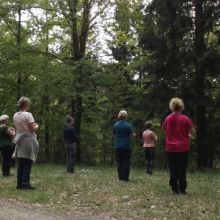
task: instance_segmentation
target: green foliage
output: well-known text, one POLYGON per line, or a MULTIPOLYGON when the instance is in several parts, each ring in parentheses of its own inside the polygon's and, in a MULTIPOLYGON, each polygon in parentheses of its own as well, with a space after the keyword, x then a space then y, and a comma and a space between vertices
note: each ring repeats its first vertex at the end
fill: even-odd
MULTIPOLYGON (((140 145, 140 138, 143 127, 143 122, 150 119, 154 121, 156 131, 159 136, 158 151, 156 164, 163 168, 165 163, 163 148, 164 142, 160 127, 164 118, 169 112, 167 103, 172 96, 181 96, 186 104, 186 112, 196 121, 197 116, 196 109, 197 102, 195 72, 196 67, 195 60, 201 60, 205 65, 205 96, 201 103, 206 106, 207 135, 210 166, 214 166, 220 153, 219 128, 218 122, 220 115, 218 110, 220 105, 219 68, 220 50, 219 41, 219 1, 204 1, 204 37, 206 46, 205 53, 199 58, 195 52, 194 1, 154 0, 144 4, 142 0, 122 1, 85 0, 81 1, 58 0, 48 1, 44 0, 36 1, 27 0, 13 1, 0 0, 0 113, 6 113, 12 116, 17 109, 16 104, 18 97, 25 95, 30 97, 33 104, 31 110, 40 126, 39 139, 41 145, 40 160, 46 162, 53 161, 61 163, 65 160, 62 139, 62 131, 65 115, 70 114, 75 116, 77 129, 81 136, 81 161, 87 164, 114 164, 114 155, 112 125, 117 119, 118 110, 127 109, 129 113, 129 120, 133 123, 139 139, 134 141, 134 148, 133 165, 142 166, 143 155, 140 145), (105 58, 111 56, 112 62, 102 62, 99 55, 102 46, 98 40, 101 25, 109 37, 106 43, 109 49, 105 58)), ((193 161, 198 152, 193 141, 193 161)))

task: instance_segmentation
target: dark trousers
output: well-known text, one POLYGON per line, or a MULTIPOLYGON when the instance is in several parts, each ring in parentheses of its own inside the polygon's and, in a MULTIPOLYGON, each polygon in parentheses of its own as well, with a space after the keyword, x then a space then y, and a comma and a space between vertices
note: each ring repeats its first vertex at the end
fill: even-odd
POLYGON ((116 149, 117 163, 118 176, 119 180, 123 181, 127 181, 129 180, 130 166, 131 150, 132 149, 116 149))
POLYGON ((171 187, 171 189, 175 192, 185 192, 185 191, 187 187, 186 175, 188 158, 189 153, 187 152, 180 153, 168 152, 167 154, 168 158, 168 162, 170 171, 170 179, 169 183, 171 187))
POLYGON ((145 159, 146 163, 146 173, 151 175, 153 172, 153 161, 155 157, 155 147, 148 147, 144 148, 145 159))
POLYGON ((76 172, 75 171, 76 155, 76 144, 68 144, 66 145, 66 149, 67 165, 67 172, 72 173, 76 172))
POLYGON ((17 186, 18 188, 22 188, 26 186, 30 185, 30 178, 32 166, 32 160, 23 158, 19 158, 18 160, 17 171, 17 186))
POLYGON ((12 146, 8 145, 7 146, 3 146, 0 148, 2 153, 2 172, 3 176, 9 176, 10 174, 11 159, 12 157, 12 146))

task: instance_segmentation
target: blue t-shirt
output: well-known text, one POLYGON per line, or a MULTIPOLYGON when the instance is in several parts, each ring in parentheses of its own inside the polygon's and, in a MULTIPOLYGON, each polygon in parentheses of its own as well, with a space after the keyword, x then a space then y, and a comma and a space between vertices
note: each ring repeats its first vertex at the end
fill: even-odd
POLYGON ((134 132, 134 128, 133 127, 129 122, 122 120, 119 121, 115 123, 113 128, 113 132, 115 136, 115 147, 118 149, 122 149, 131 148, 131 136, 134 132))

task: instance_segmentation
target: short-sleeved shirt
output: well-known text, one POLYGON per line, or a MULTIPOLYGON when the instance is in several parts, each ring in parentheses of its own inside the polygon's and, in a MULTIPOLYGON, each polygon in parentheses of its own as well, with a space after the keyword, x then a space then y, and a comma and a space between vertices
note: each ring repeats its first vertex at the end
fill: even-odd
POLYGON ((190 118, 187 116, 183 114, 179 113, 173 113, 168 116, 167 117, 163 125, 163 129, 165 130, 166 136, 166 151, 169 152, 186 152, 190 150, 190 142, 189 133, 191 128, 193 128, 193 124, 190 118))
POLYGON ((8 128, 7 126, 4 126, 0 127, 0 147, 3 146, 7 146, 12 144, 12 139, 7 133, 8 128))
POLYGON ((70 125, 65 125, 64 127, 63 134, 64 144, 72 144, 77 142, 77 137, 75 129, 75 127, 70 125))
POLYGON ((144 141, 143 147, 147 148, 148 147, 155 147, 157 139, 157 135, 152 131, 149 129, 148 129, 144 131, 142 137, 143 137, 143 141, 144 141))
POLYGON ((123 120, 119 120, 121 121, 116 122, 113 127, 113 132, 115 136, 115 147, 118 149, 124 149, 131 148, 132 145, 131 140, 131 136, 134 132, 135 133, 133 126, 128 122, 123 120))
POLYGON ((31 133, 32 131, 30 129, 30 124, 33 123, 34 123, 34 119, 33 115, 29 112, 23 111, 21 111, 14 114, 13 119, 17 134, 18 133, 31 133))

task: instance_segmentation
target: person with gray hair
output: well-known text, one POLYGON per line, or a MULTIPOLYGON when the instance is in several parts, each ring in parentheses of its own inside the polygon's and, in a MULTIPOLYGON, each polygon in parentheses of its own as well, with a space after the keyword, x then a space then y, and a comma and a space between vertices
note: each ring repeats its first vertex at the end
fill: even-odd
POLYGON ((135 132, 133 126, 126 120, 128 115, 128 114, 125 110, 121 110, 118 115, 118 121, 114 124, 113 128, 113 132, 115 139, 115 143, 117 162, 117 168, 119 181, 121 181, 128 182, 129 180, 130 167, 131 149, 132 146, 131 141, 131 136, 135 136, 135 132))
POLYGON ((10 171, 12 152, 12 139, 13 139, 15 135, 15 131, 14 128, 8 127, 7 125, 9 117, 8 115, 1 115, 0 118, 0 149, 2 153, 2 173, 4 177, 10 176, 10 171))
POLYGON ((29 111, 31 103, 29 98, 25 97, 21 97, 18 102, 19 111, 15 114, 13 118, 14 124, 16 130, 15 145, 16 143, 15 151, 13 157, 17 159, 18 163, 17 172, 17 189, 21 190, 32 189, 36 188, 31 185, 30 180, 32 165, 36 160, 39 148, 39 145, 37 139, 36 132, 39 128, 38 124, 35 121, 32 114, 29 111))
POLYGON ((66 116, 66 125, 64 126, 63 133, 63 138, 66 150, 67 163, 67 172, 70 173, 75 173, 76 154, 76 145, 78 137, 76 133, 76 131, 74 125, 74 120, 70 115, 66 116))

